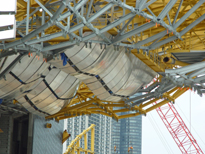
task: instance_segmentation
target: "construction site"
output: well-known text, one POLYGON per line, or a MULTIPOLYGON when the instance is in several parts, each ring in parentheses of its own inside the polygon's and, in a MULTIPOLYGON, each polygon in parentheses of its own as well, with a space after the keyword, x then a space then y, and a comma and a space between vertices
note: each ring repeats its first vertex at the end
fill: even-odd
POLYGON ((161 154, 204 154, 205 150, 205 106, 204 102, 205 86, 205 0, 7 0, 0 2, 0 154, 150 154, 154 153, 161 154))

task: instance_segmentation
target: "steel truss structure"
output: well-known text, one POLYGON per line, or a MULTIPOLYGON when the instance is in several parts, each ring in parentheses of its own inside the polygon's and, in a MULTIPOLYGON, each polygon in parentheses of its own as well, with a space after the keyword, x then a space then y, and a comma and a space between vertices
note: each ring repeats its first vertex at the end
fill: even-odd
POLYGON ((128 117, 136 116, 142 114, 146 114, 146 111, 141 108, 137 106, 136 106, 129 108, 128 107, 125 103, 124 101, 116 102, 107 101, 98 99, 89 89, 84 83, 81 83, 75 96, 68 105, 57 113, 49 116, 46 116, 46 119, 53 119, 53 118, 57 121, 64 119, 82 115, 101 114, 111 117, 115 120, 117 121, 120 119, 128 117), (116 114, 120 112, 126 112, 130 110, 137 111, 135 112, 137 113, 119 116, 116 114), (115 107, 120 107, 123 109, 117 110, 116 110, 115 107))
POLYGON ((55 118, 57 121, 63 119, 81 115, 94 113, 109 116, 116 120, 129 117, 145 114, 169 102, 173 102, 188 89, 192 89, 202 96, 204 92, 204 62, 200 62, 205 59, 205 55, 200 56, 201 60, 197 56, 195 61, 185 60, 182 57, 189 53, 197 54, 204 53, 205 45, 204 41, 205 37, 204 30, 205 8, 205 0, 123 0, 99 0, 27 0, 27 2, 21 0, 17 0, 16 27, 16 39, 2 41, 0 45, 0 58, 2 59, 16 54, 20 54, 5 70, 0 73, 0 79, 6 79, 5 75, 11 72, 12 68, 26 55, 31 56, 34 52, 37 58, 43 59, 43 62, 49 62, 58 57, 65 49, 77 46, 83 43, 91 49, 93 44, 97 44, 102 47, 106 47, 113 46, 115 51, 119 51, 119 48, 124 48, 126 53, 131 53, 160 75, 151 86, 138 89, 139 93, 146 92, 147 94, 130 99, 126 97, 121 97, 121 101, 116 102, 101 100, 94 95, 84 83, 81 83, 76 94, 73 96, 71 101, 65 99, 66 104, 62 110, 52 115, 47 116, 46 119, 50 119, 55 118), (130 110, 136 111, 136 113, 118 116, 117 112, 126 112, 130 110), (120 110, 115 110, 115 107, 125 107, 120 110), (106 33, 110 34, 113 37, 107 37, 106 33), (83 35, 88 31, 89 35, 83 35), (99 40, 94 39, 96 36, 99 40), (152 106, 155 101, 157 103, 152 106))
POLYGON ((183 120, 180 116, 176 109, 172 103, 169 103, 165 105, 156 109, 160 117, 167 128, 169 132, 172 136, 177 145, 182 153, 183 154, 203 154, 203 152, 187 127, 183 120))
MULTIPOLYGON (((203 30, 202 26, 205 18, 205 14, 203 14, 204 0, 200 0, 196 2, 180 1, 175 0, 162 2, 154 0, 147 1, 137 0, 135 4, 131 1, 109 0, 99 2, 92 0, 71 1, 67 0, 60 1, 52 0, 47 1, 33 0, 25 2, 21 0, 17 0, 17 12, 16 16, 17 22, 17 33, 15 41, 4 41, 0 46, 1 52, 0 57, 2 58, 13 54, 20 53, 20 55, 30 54, 35 52, 38 55, 43 55, 45 61, 49 61, 53 58, 57 57, 62 50, 82 42, 91 46, 93 42, 104 46, 114 45, 115 50, 119 50, 119 46, 125 47, 127 52, 131 52, 156 72, 164 72, 152 86, 140 90, 137 92, 150 92, 147 94, 131 99, 123 99, 124 105, 128 109, 139 108, 134 116, 140 114, 144 114, 169 102, 175 102, 173 101, 191 87, 201 95, 203 92, 203 84, 198 84, 203 80, 203 76, 195 79, 191 79, 203 72, 203 64, 194 64, 190 65, 182 61, 178 61, 171 53, 180 52, 180 48, 187 49, 196 49, 204 49, 204 42, 199 33, 203 30), (169 73, 178 70, 167 70, 167 68, 172 69, 178 65, 185 66, 181 69, 187 69, 181 77, 176 79, 177 73, 169 73), (190 68, 195 68, 201 66, 197 72, 190 74, 187 78, 186 73, 191 72, 190 68), (163 97, 165 99, 154 106, 148 107, 149 105, 163 97), (105 31, 109 33, 114 37, 109 38, 104 35, 105 31), (102 41, 91 40, 96 36, 102 39, 102 41), (89 35, 83 36, 84 32, 91 32, 89 35), (195 44, 191 43, 195 40, 195 44), (167 57, 170 60, 166 61, 167 57), (171 58, 174 62, 170 61, 171 58)), ((5 74, 8 73, 18 60, 18 57, 16 61, 12 63, 9 68, 0 74, 0 78, 4 78, 5 74)), ((77 101, 73 102, 80 103, 77 97, 77 101)))
MULTIPOLYGON (((136 3, 129 1, 110 0, 97 2, 92 0, 72 1, 67 0, 61 1, 52 0, 46 1, 33 0, 26 2, 19 0, 17 2, 17 12, 16 17, 17 21, 17 35, 15 41, 2 42, 0 46, 2 50, 0 57, 2 58, 16 53, 27 54, 34 52, 38 55, 43 54, 44 59, 49 61, 50 57, 55 57, 64 49, 74 45, 79 45, 82 41, 86 44, 98 43, 102 46, 114 45, 116 51, 121 46, 126 48, 128 52, 131 52, 156 72, 164 72, 166 68, 173 68, 177 65, 185 66, 186 63, 178 61, 178 63, 167 63, 162 60, 167 57, 174 58, 170 56, 172 52, 180 52, 179 49, 199 49, 203 48, 203 40, 199 35, 202 29, 203 21, 205 17, 203 13, 204 4, 204 0, 200 0, 196 2, 190 2, 181 0, 180 2, 176 0, 163 2, 154 0, 147 1, 137 0, 136 3), (112 39, 108 38, 103 34, 106 32, 110 33, 113 37, 112 39), (103 41, 95 41, 90 39, 97 36, 103 41), (81 35, 86 31, 93 32, 86 36, 81 35), (158 49, 162 47, 162 52, 158 49), (194 41, 198 43, 191 44, 194 41)), ((182 85, 172 83, 169 79, 162 78, 160 83, 156 83, 144 91, 151 93, 142 96, 131 100, 125 100, 125 103, 129 108, 139 104, 144 107, 153 103, 146 101, 152 98, 156 99, 164 96, 165 100, 146 110, 142 113, 148 112, 175 99, 183 93, 176 87, 182 87, 185 89, 182 85), (171 91, 167 94, 172 94, 173 96, 167 95, 166 91, 171 91), (138 102, 130 104, 134 100, 138 102), (156 92, 151 92, 154 88, 156 92)), ((3 79, 5 73, 0 75, 3 79)), ((143 90, 139 90, 141 93, 143 90)))
MULTIPOLYGON (((0 48, 4 51, 1 55, 1 57, 13 54, 16 52, 23 52, 27 51, 41 53, 46 55, 50 54, 52 55, 57 53, 52 50, 67 47, 84 42, 86 43, 91 42, 90 39, 96 36, 103 38, 104 41, 97 43, 108 45, 124 46, 132 50, 140 49, 147 53, 162 46, 170 47, 172 44, 174 49, 175 48, 173 43, 168 43, 175 40, 179 41, 193 39, 192 35, 184 39, 181 37, 188 32, 204 20, 205 16, 203 14, 204 0, 200 0, 196 3, 192 2, 182 1, 180 3, 175 0, 168 2, 167 0, 163 3, 153 0, 147 2, 147 0, 143 1, 136 1, 136 5, 132 1, 122 2, 118 0, 106 1, 100 1, 99 4, 94 1, 88 2, 88 0, 84 0, 77 2, 73 2, 68 0, 60 1, 52 0, 46 1, 32 0, 27 3, 19 0, 17 4, 18 8, 16 18, 19 22, 17 22, 17 37, 15 41, 1 44, 0 48), (119 34, 115 36, 113 32, 111 32, 115 38, 109 39, 102 34, 113 29, 119 34), (93 14, 91 12, 93 5, 99 5, 100 8, 93 14), (93 33, 87 36, 82 36, 82 32, 86 31, 92 31, 93 33), (95 26, 95 22, 99 20, 104 20, 104 23, 95 26), (45 45, 45 42, 56 42, 55 45, 45 45), (150 9, 153 6, 159 6, 158 10, 150 9), (172 11, 177 13, 170 17, 169 12, 172 11), (126 38, 131 43, 122 43, 126 38), (119 12, 115 13, 114 8, 118 8, 119 12), (29 16, 23 16, 28 12, 29 16), (193 13, 197 14, 195 19, 193 13), (161 9, 161 5, 166 6, 161 9), (84 11, 84 6, 86 6, 86 11, 84 11), (38 43, 42 43, 44 41, 44 45, 38 43), (109 17, 111 13, 113 16, 109 17), (186 12, 185 15, 182 11, 186 12), (65 41, 70 39, 70 41, 65 41)), ((203 40, 196 40, 200 43, 203 43, 203 40)))
POLYGON ((174 100, 186 91, 188 90, 186 89, 182 90, 177 88, 174 88, 163 94, 161 97, 150 100, 150 99, 149 94, 144 95, 136 97, 136 98, 129 99, 124 101, 114 102, 103 100, 101 100, 94 95, 84 83, 81 83, 76 94, 69 104, 61 110, 55 114, 47 116, 46 117, 47 120, 55 119, 57 121, 64 119, 82 115, 101 114, 111 117, 115 120, 117 121, 120 119, 127 118, 140 115, 142 114, 145 115, 149 112, 171 101, 174 102, 174 100), (122 116, 118 116, 117 113, 131 111, 135 111, 135 113, 120 115, 122 116), (156 105, 152 106, 153 102, 158 102, 156 105), (116 107, 120 107, 123 109, 116 109, 116 107), (135 103, 131 102, 135 100, 135 103), (136 100, 140 100, 141 101, 136 101, 136 100))

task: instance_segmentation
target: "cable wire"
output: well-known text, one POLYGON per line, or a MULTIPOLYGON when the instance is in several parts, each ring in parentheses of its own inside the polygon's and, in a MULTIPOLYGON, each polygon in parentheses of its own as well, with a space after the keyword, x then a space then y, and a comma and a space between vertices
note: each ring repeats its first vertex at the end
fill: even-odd
POLYGON ((169 148, 162 137, 155 125, 152 120, 148 117, 148 118, 152 125, 154 129, 157 134, 157 135, 162 143, 166 150, 169 154, 171 153, 169 148))
MULTIPOLYGON (((190 105, 190 134, 191 132, 191 89, 190 92, 190 101, 189 99, 190 105)), ((190 148, 190 154, 191 152, 191 146, 190 148)))
POLYGON ((165 137, 161 132, 159 126, 158 127, 156 120, 155 122, 155 118, 152 117, 153 120, 157 128, 165 142, 168 146, 171 152, 171 153, 175 153, 171 150, 173 149, 171 148, 169 143, 167 141, 165 137))
MULTIPOLYGON (((194 126, 190 124, 192 128, 196 134, 203 144, 205 148, 205 143, 201 138, 194 127, 192 127, 194 126)), ((176 104, 177 106, 187 121, 190 123, 188 119, 182 110, 176 102, 176 104)), ((205 151, 204 147, 203 149, 202 147, 203 151, 205 151)))
POLYGON ((162 136, 164 135, 160 133, 162 132, 160 132, 158 127, 155 121, 154 122, 154 117, 153 119, 151 114, 150 112, 148 116, 147 116, 152 125, 154 129, 157 134, 157 135, 165 148, 168 153, 174 154, 172 150, 166 140, 164 136, 162 136))

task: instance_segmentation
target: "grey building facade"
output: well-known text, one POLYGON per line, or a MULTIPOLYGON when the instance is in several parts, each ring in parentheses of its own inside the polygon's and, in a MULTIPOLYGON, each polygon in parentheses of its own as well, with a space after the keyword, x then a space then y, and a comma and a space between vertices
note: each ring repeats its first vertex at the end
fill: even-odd
POLYGON ((136 116, 138 117, 133 117, 119 120, 118 122, 114 121, 113 121, 112 140, 112 154, 127 154, 128 152, 128 148, 132 146, 133 148, 132 150, 131 148, 129 154, 141 154, 141 150, 142 134, 142 116, 136 116), (114 151, 114 147, 116 146, 116 151, 114 151))
POLYGON ((32 113, 28 114, 27 113, 21 110, 16 108, 16 109, 9 107, 4 107, 0 105, 0 129, 4 132, 0 133, 0 154, 62 154, 63 150, 62 139, 63 128, 64 124, 62 120, 58 123, 53 120, 49 121, 45 121, 45 117, 40 117, 36 115, 30 114, 32 113), (46 123, 51 123, 53 128, 49 128, 51 129, 45 127, 46 123))
POLYGON ((59 121, 59 123, 58 123, 53 120, 47 121, 46 122, 44 117, 36 116, 38 115, 33 115, 33 140, 32 142, 33 146, 32 150, 32 154, 61 154, 63 153, 62 136, 64 125, 63 120, 59 121), (50 123, 52 126, 50 129, 45 127, 46 123, 50 123))
MULTIPOLYGON (((139 116, 133 117, 122 119, 121 119, 117 122, 113 120, 112 123, 112 154, 137 154, 141 154, 142 134, 142 117, 141 115, 139 116), (128 149, 129 147, 133 147, 133 149, 130 149, 129 153, 128 153, 128 149), (116 147, 116 151, 115 149, 116 147)), ((119 115, 135 113, 135 111, 130 111, 126 113, 120 113, 119 115)), ((134 95, 133 97, 137 96, 138 95, 134 95)))

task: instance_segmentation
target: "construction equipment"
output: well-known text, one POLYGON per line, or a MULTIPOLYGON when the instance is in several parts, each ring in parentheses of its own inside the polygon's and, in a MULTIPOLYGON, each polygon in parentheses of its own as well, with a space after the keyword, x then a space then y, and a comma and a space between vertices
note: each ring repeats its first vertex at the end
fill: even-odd
POLYGON ((172 103, 167 103, 167 104, 156 109, 157 112, 160 117, 165 125, 182 153, 183 154, 204 154, 197 142, 191 133, 181 117, 172 103))

